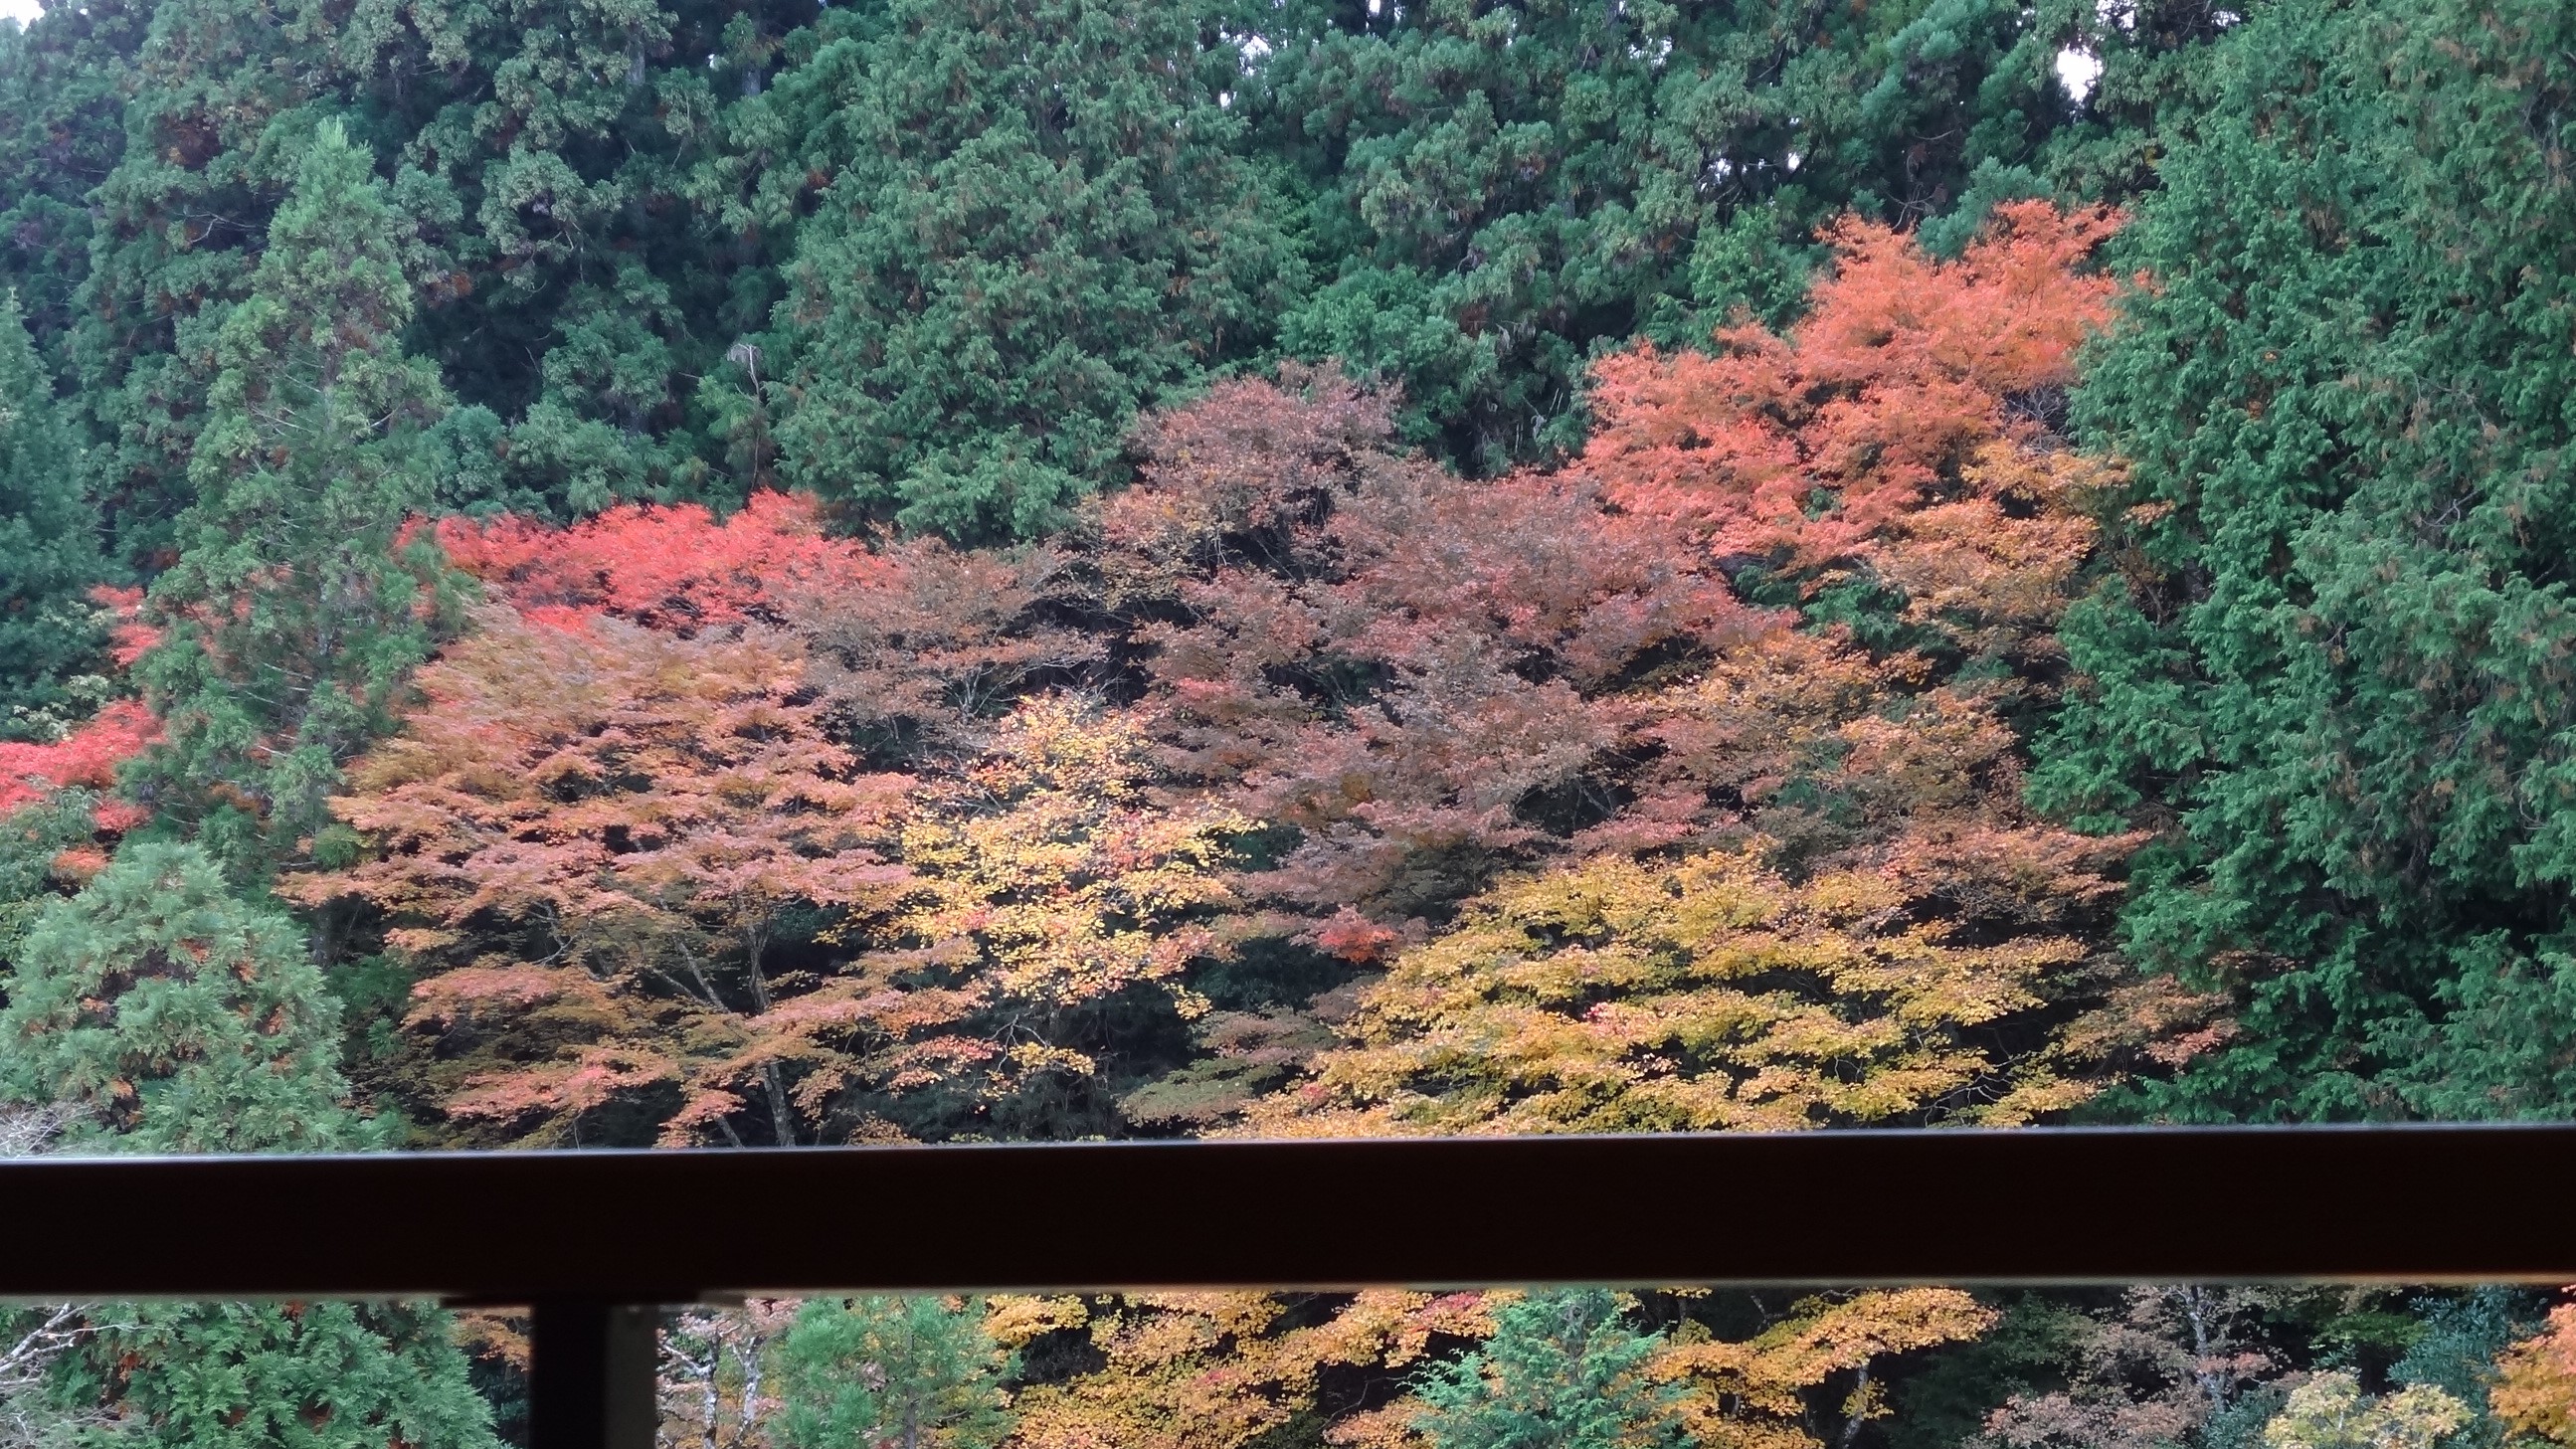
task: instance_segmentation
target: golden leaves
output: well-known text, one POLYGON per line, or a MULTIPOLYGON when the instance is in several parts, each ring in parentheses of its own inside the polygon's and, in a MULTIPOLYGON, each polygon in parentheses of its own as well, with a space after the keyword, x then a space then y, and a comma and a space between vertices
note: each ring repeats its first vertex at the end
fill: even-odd
POLYGON ((2511 1346, 2499 1361, 2499 1376, 2490 1392, 2490 1406, 2495 1415, 2515 1431, 2563 1445, 2576 1444, 2576 1303, 2553 1308, 2543 1332, 2511 1346))
MULTIPOLYGON (((1698 1444, 1768 1449, 1819 1449, 1818 1441, 1802 1426, 1806 1395, 1838 1375, 1864 1370, 1884 1356, 1977 1337, 1996 1323, 1997 1315, 1964 1292, 1946 1288, 1909 1288, 1812 1297, 1793 1304, 1780 1320, 1747 1339, 1726 1342, 1699 1331, 1686 1331, 1652 1361, 1656 1375, 1688 1386, 1681 1407, 1687 1429, 1698 1444)), ((1840 1409, 1845 1420, 1877 1418, 1889 1412, 1875 1382, 1864 1373, 1840 1409)))
POLYGON ((1762 863, 1760 844, 1659 865, 1602 855, 1571 869, 1508 883, 1468 904, 1454 929, 1404 956, 1364 998, 1342 1049, 1325 1055, 1309 1086, 1255 1107, 1251 1131, 1300 1134, 1773 1129, 1987 1114, 2007 1095, 2072 1101, 2084 1094, 2041 1062, 2001 1058, 1974 1029, 2043 1003, 2048 972, 2086 954, 2076 942, 2043 937, 1975 947, 1951 942, 1942 928, 1907 922, 1899 884, 1879 874, 1840 871, 1795 886, 1762 863))
POLYGON ((1131 719, 1072 698, 1044 697, 1027 702, 1004 722, 986 753, 954 778, 926 785, 901 835, 899 857, 911 875, 891 911, 835 932, 840 941, 871 947, 852 978, 900 986, 882 1004, 922 1000, 926 989, 950 989, 955 1021, 974 1011, 1007 1010, 1019 1026, 1013 1039, 984 1054, 948 1051, 937 1038, 890 1045, 887 1058, 926 1083, 961 1071, 981 1074, 998 1090, 1044 1075, 1088 1076, 1095 1067, 1089 1055, 1051 1032, 1048 1022, 1136 989, 1157 993, 1184 1019, 1203 1014, 1206 1003, 1186 984, 1188 970, 1218 950, 1204 919, 1234 903, 1224 877, 1228 835, 1249 827, 1244 818, 1205 802, 1175 804, 1151 798, 1144 740, 1131 719))

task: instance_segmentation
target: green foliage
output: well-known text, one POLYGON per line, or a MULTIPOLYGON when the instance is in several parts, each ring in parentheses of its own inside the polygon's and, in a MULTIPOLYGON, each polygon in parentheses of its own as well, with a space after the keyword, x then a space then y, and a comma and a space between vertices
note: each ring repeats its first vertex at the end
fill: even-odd
POLYGON ((2576 1109, 2576 994, 2576 683, 2563 662, 2576 643, 2567 559, 2576 555, 2576 473, 2568 465, 2576 385, 2576 191, 2559 142, 2529 118, 2576 107, 2576 14, 2557 4, 2332 5, 2276 4, 2223 48, 2222 103, 2160 170, 2164 184, 2128 233, 2125 263, 2155 272, 2096 361, 2077 413, 2095 440, 2131 460, 2133 482, 2105 518, 2121 574, 2065 630, 2072 659, 2090 680, 2044 753, 2039 796, 2069 816, 2161 829, 2163 845, 2138 859, 2124 935, 2135 960, 2235 994, 2237 1036, 2141 1105, 2187 1118, 2562 1115, 2576 1109))
POLYGON ((294 55, 286 33, 265 6, 238 0, 175 0, 148 7, 148 29, 117 87, 127 93, 121 146, 99 149, 116 158, 112 171, 88 180, 89 255, 74 296, 67 348, 78 381, 75 405, 90 434, 92 490, 126 559, 146 567, 167 563, 173 523, 190 498, 189 453, 204 421, 217 331, 231 305, 246 295, 269 216, 294 179, 296 155, 318 119, 307 106, 320 79, 311 61, 294 55))
MULTIPOLYGON (((60 267, 79 288, 68 355, 78 363, 81 411, 96 445, 95 487, 123 553, 146 569, 169 563, 173 522, 192 500, 188 465, 217 371, 215 336, 250 289, 271 217, 295 183, 304 149, 334 119, 385 165, 388 240, 420 293, 405 344, 438 365, 466 405, 437 462, 440 501, 564 516, 624 497, 737 496, 687 394, 696 375, 719 371, 728 341, 766 316, 776 279, 755 233, 720 232, 683 194, 719 137, 719 81, 755 89, 778 34, 814 12, 808 1, 577 4, 562 0, 394 8, 183 0, 149 6, 147 38, 136 6, 106 0, 46 16, 30 36, 45 45, 25 63, 51 103, 113 87, 104 140, 57 126, 52 135, 79 144, 34 180, 89 206, 87 265, 60 267), (86 58, 121 37, 124 50, 86 58), (79 59, 78 87, 60 77, 79 59)), ((55 324, 30 291, 42 338, 55 324)), ((10 164, 10 134, 0 122, 0 169, 10 164)))
POLYGON ((127 0, 86 0, 51 6, 24 27, 0 27, 0 290, 15 290, 49 372, 66 372, 64 348, 72 321, 72 298, 86 274, 92 233, 91 192, 119 161, 124 147, 127 85, 152 7, 127 0))
POLYGON ((785 402, 778 431, 789 479, 914 529, 973 539, 1034 535, 1060 522, 1071 501, 1111 481, 1134 409, 1260 340, 1292 260, 1234 143, 1239 127, 1201 50, 1198 15, 1168 0, 892 1, 883 17, 837 28, 795 85, 832 106, 846 149, 801 233, 774 323, 786 356, 771 395, 785 402))
MULTIPOLYGON (((338 1012, 291 921, 233 896, 217 866, 195 846, 131 844, 75 897, 52 900, 9 953, 8 1006, 0 1012, 0 1094, 20 1105, 66 1109, 65 1146, 91 1152, 252 1152, 338 1150, 378 1145, 384 1135, 349 1111, 337 1065, 338 1012)), ((490 1446, 489 1411, 471 1389, 443 1313, 421 1307, 343 1304, 101 1305, 88 1310, 88 1337, 54 1366, 50 1394, 56 1404, 104 1409, 118 1426, 117 1442, 155 1446, 429 1446, 490 1446)))
POLYGON ((1685 1391, 1680 1384, 1651 1376, 1647 1366, 1662 1339, 1627 1327, 1620 1298, 1604 1288, 1538 1291, 1495 1311, 1495 1332, 1478 1349, 1426 1373, 1415 1388, 1423 1408, 1413 1425, 1435 1449, 1634 1449, 1685 1445, 1678 1405, 1685 1391))
POLYGON ((57 1396, 103 1402, 115 1416, 109 1442, 138 1449, 381 1449, 394 1442, 429 1449, 497 1449, 487 1408, 467 1384, 465 1356, 448 1341, 449 1316, 433 1308, 380 1304, 152 1304, 105 1305, 96 1312, 111 1324, 57 1374, 57 1396))
POLYGON ((1740 301, 1778 322, 1803 286, 1813 228, 1847 206, 1964 235, 1995 198, 2042 191, 2118 198, 2148 186, 2158 138, 2188 124, 2215 11, 2196 0, 2113 7, 1972 0, 1852 6, 1781 0, 1732 7, 1519 0, 1514 4, 1073 0, 975 9, 892 0, 823 7, 806 0, 541 0, 355 11, 310 0, 102 0, 54 9, 0 51, 0 282, 21 286, 42 354, 73 376, 92 489, 123 558, 148 572, 170 562, 227 314, 250 294, 268 226, 319 129, 336 120, 381 162, 390 241, 419 297, 404 340, 458 395, 427 462, 440 506, 575 516, 623 499, 732 501, 779 478, 810 482, 867 513, 968 537, 1046 529, 1070 497, 1118 481, 1121 432, 1135 408, 1275 350, 1340 355, 1407 388, 1411 434, 1481 468, 1578 442, 1583 364, 1635 333, 1691 345, 1740 301), (2062 45, 2091 47, 2107 67, 2091 105, 2074 105, 2051 69, 2062 45))
POLYGON ((231 0, 104 1, 55 10, 1 48, 0 171, 0 278, 23 287, 42 352, 77 377, 96 497, 123 557, 148 571, 169 563, 227 314, 249 295, 267 227, 318 130, 336 119, 383 163, 391 241, 419 295, 404 345, 439 368, 461 405, 433 434, 437 503, 572 517, 623 499, 732 501, 779 478, 808 482, 868 513, 965 538, 1047 529, 1073 496, 1118 481, 1120 436, 1135 408, 1274 350, 1342 356, 1407 388, 1411 434, 1481 468, 1578 442, 1583 364, 1636 332, 1690 345, 1740 302, 1778 322, 1803 286, 1813 227, 1848 206, 1965 235, 1993 199, 2042 191, 2120 197, 2147 185, 2156 138, 2186 123, 2210 8, 2171 0, 2099 14, 2074 0, 1883 5, 1434 4, 1101 0, 961 9, 905 0, 624 0, 365 9, 231 0), (2064 44, 2091 46, 2108 67, 2093 105, 2074 106, 2051 70, 2064 44))
POLYGON ((1276 41, 1246 90, 1261 147, 1296 166, 1318 287, 1281 319, 1280 347, 1401 383, 1408 434, 1478 472, 1580 446, 1584 366, 1639 333, 1667 345, 1696 346, 1740 305, 1776 327, 1787 320, 1821 251, 1810 244, 1815 227, 1847 209, 1900 225, 1942 217, 1941 242, 1955 251, 1997 200, 2062 192, 2115 200, 2148 180, 2092 153, 2125 154, 2162 123, 2164 79, 2137 75, 2166 53, 2197 51, 2215 29, 2117 22, 2087 0, 1943 0, 1903 5, 1592 3, 1570 0, 1372 6, 1308 0, 1262 28, 1276 41), (2077 106, 2055 74, 2056 54, 2068 45, 2099 52, 2123 86, 2117 112, 2077 106))
POLYGON ((2541 1329, 2543 1316, 2541 1296, 2523 1288, 2485 1287, 2448 1295, 2428 1295, 2409 1304, 2418 1328, 2405 1354, 2390 1365, 2388 1378, 2398 1386, 2430 1385, 2470 1408, 2470 1418, 2453 1442, 2485 1447, 2503 1442, 2507 1429, 2489 1407, 2489 1395, 2497 1380, 2499 1359, 2515 1344, 2541 1329))
POLYGON ((27 713, 63 702, 63 678, 94 654, 100 641, 81 593, 103 576, 94 516, 82 491, 73 437, 57 407, 52 377, 39 362, 24 328, 15 292, 0 291, 0 740, 32 732, 27 713))
POLYGON ((228 315, 215 340, 219 370, 188 471, 198 499, 179 522, 182 556, 152 586, 151 606, 170 634, 141 670, 170 739, 146 761, 147 794, 160 809, 208 827, 239 864, 286 852, 327 822, 322 803, 338 780, 338 765, 389 726, 408 670, 427 656, 444 566, 429 541, 400 542, 404 518, 430 499, 421 433, 448 405, 433 368, 404 354, 398 342, 412 303, 392 241, 387 191, 338 123, 326 123, 305 153, 294 192, 277 213, 249 297, 228 315))
POLYGON ((17 942, 56 895, 57 878, 53 863, 62 852, 88 841, 94 830, 94 800, 85 790, 57 791, 37 802, 0 815, 0 962, 14 961, 17 942))
POLYGON ((197 1152, 343 1149, 367 1145, 378 1135, 347 1111, 337 1063, 339 1013, 291 920, 236 899, 207 854, 192 846, 142 842, 129 846, 76 896, 47 903, 12 952, 7 1006, 0 1014, 0 1092, 23 1104, 77 1109, 66 1139, 90 1151, 197 1152))
POLYGON ((2087 24, 2079 20, 2078 42, 2101 66, 2084 106, 2088 124, 2058 133, 2046 149, 2040 171, 2059 189, 2084 196, 2122 202, 2153 192, 2160 183, 2157 168, 2166 154, 2196 135, 2201 121, 2219 112, 2218 74, 2210 47, 2239 25, 2243 16, 2261 13, 2271 0, 2251 0, 2231 5, 2205 0, 2101 0, 2087 24))
POLYGON ((773 1348, 779 1408, 768 1424, 778 1449, 992 1449, 1009 1435, 1013 1421, 999 1383, 1017 1367, 985 1334, 981 1301, 955 1303, 933 1297, 868 1297, 848 1300, 820 1299, 807 1302, 773 1348))

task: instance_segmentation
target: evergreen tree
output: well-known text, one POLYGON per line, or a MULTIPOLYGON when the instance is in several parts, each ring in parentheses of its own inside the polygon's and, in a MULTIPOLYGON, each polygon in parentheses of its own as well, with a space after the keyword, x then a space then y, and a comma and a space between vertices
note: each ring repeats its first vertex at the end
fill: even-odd
POLYGON ((72 304, 67 350, 78 385, 73 401, 90 438, 90 488, 122 557, 147 571, 167 564, 174 545, 172 525, 190 501, 189 456, 206 414, 217 331, 230 307, 246 295, 268 219, 294 179, 294 155, 318 120, 309 108, 321 81, 317 60, 268 6, 236 0, 168 0, 146 7, 147 31, 118 87, 125 97, 114 169, 84 181, 89 251, 72 304))
POLYGON ((2576 110, 2576 13, 2550 0, 2423 6, 2283 0, 2223 46, 2222 105, 2162 168, 2164 187, 2129 230, 2125 263, 2153 271, 2093 368, 2078 419, 2133 472, 2104 519, 2118 574, 2066 630, 2073 661, 2088 677, 2036 781, 2047 804, 2094 824, 2155 827, 2163 844, 2138 858, 2124 934, 2134 959, 2237 997, 2237 1034, 2143 1106, 2185 1118, 2564 1114, 2576 1108, 2576 680, 2563 661, 2576 650, 2576 412, 2576 189, 2557 128, 2576 110))
POLYGON ((346 1091, 337 1066, 338 1011, 291 920, 236 900, 201 849, 162 842, 130 845, 75 897, 51 899, 12 950, 7 1006, 0 1009, 0 1092, 29 1105, 63 1105, 76 1111, 66 1141, 83 1149, 166 1153, 346 1150, 376 1145, 376 1135, 341 1104, 346 1091))
POLYGON ((723 394, 731 344, 762 326, 778 294, 777 256, 763 228, 730 223, 722 206, 726 183, 761 161, 727 146, 727 94, 755 109, 784 31, 812 18, 815 0, 685 0, 597 5, 567 0, 510 0, 487 11, 457 10, 445 30, 399 47, 423 87, 446 101, 437 107, 388 95, 380 82, 352 77, 370 105, 401 107, 384 140, 421 171, 411 184, 422 229, 424 305, 412 332, 415 348, 438 362, 462 403, 440 430, 440 504, 565 517, 594 511, 623 498, 736 500, 757 477, 727 460, 725 399, 699 397, 711 375, 723 394))
POLYGON ((0 817, 0 964, 14 960, 16 944, 58 892, 62 882, 55 863, 64 852, 86 844, 96 829, 93 798, 85 791, 57 791, 32 804, 21 806, 0 817))
POLYGON ((1597 354, 1642 334, 1668 346, 1698 346, 1740 306, 1776 326, 1788 320, 1822 251, 1810 244, 1816 227, 1848 209, 1901 227, 1922 223, 1937 252, 1956 252, 1996 201, 2064 192, 2117 199, 2147 179, 2129 160, 2169 121, 2162 57, 2195 53, 2216 30, 2172 23, 2086 0, 1938 0, 1926 5, 1583 3, 1577 0, 1375 5, 1309 0, 1262 22, 1268 54, 1246 86, 1259 149, 1290 164, 1311 204, 1308 235, 1319 286, 1281 320, 1281 347, 1400 381, 1408 399, 1407 432, 1477 472, 1580 447, 1584 369, 1597 354), (2075 103, 2055 70, 2067 48, 2101 55, 2111 77, 2099 109, 2075 103))
POLYGON ((428 540, 403 541, 403 522, 432 495, 422 435, 447 404, 433 369, 403 354, 399 336, 412 311, 411 291, 395 253, 385 188, 338 124, 323 125, 302 161, 294 192, 275 216, 250 296, 229 314, 216 340, 218 371, 188 474, 198 498, 179 522, 183 553, 152 587, 150 604, 171 632, 142 671, 170 740, 147 761, 146 788, 155 806, 204 826, 228 853, 264 836, 280 852, 326 823, 322 807, 344 761, 389 723, 409 669, 427 655, 443 565, 428 540))
POLYGON ((31 346, 14 293, 0 291, 0 739, 41 731, 46 721, 28 719, 28 713, 60 702, 62 678, 94 652, 99 642, 81 595, 102 576, 94 518, 82 491, 77 452, 55 402, 53 382, 31 346))
POLYGON ((2218 113, 2217 74, 2210 48, 2270 0, 2099 0, 2071 45, 2076 54, 2100 66, 2080 105, 2084 123, 2056 134, 2036 168, 2053 187, 2077 197, 2123 204, 2156 190, 2160 157, 2197 136, 2201 120, 2218 113))
MULTIPOLYGON (((12 950, 6 1009, 0 1009, 0 1099, 67 1113, 67 1145, 91 1152, 265 1152, 377 1146, 383 1135, 348 1109, 337 1061, 338 1014, 291 921, 233 897, 213 861, 193 845, 131 844, 77 896, 52 900, 12 950)), ((91 1335, 53 1369, 57 1403, 107 1408, 126 1441, 153 1446, 457 1446, 491 1446, 488 1410, 472 1390, 442 1312, 397 1304, 106 1304, 90 1311, 91 1335)))
POLYGON ((968 539, 1035 534, 1062 519, 1067 504, 1115 478, 1125 432, 1137 406, 1262 342, 1291 258, 1235 145, 1241 127, 1222 100, 1232 61, 1203 51, 1196 8, 1156 0, 892 1, 882 22, 863 15, 811 61, 799 83, 829 97, 842 150, 839 168, 801 231, 774 326, 783 346, 778 433, 789 479, 909 527, 968 539))
POLYGON ((1680 1384, 1651 1377, 1646 1366, 1662 1340, 1626 1326, 1618 1297, 1604 1288, 1537 1291, 1495 1312, 1495 1332, 1478 1349, 1428 1373, 1416 1387, 1424 1410, 1413 1423, 1434 1449, 1677 1449, 1686 1443, 1677 1406, 1685 1391, 1680 1384))
POLYGON ((957 1305, 932 1297, 871 1297, 847 1300, 819 1299, 807 1302, 774 1349, 780 1407, 768 1426, 779 1449, 993 1449, 1009 1435, 1013 1421, 999 1382, 1013 1371, 1009 1356, 995 1346, 982 1327, 983 1305, 973 1299, 957 1305))
POLYGON ((49 371, 68 373, 64 345, 72 320, 71 300, 86 274, 92 231, 91 194, 118 162, 124 147, 128 80, 150 15, 141 0, 85 0, 51 6, 21 29, 0 25, 0 290, 15 290, 49 371))

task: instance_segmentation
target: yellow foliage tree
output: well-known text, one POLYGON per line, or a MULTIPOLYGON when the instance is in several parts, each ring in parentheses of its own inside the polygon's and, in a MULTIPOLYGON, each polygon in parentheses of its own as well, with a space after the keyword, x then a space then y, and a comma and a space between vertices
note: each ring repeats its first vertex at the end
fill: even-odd
POLYGON ((1680 1405, 1685 1429, 1700 1449, 1822 1449, 1805 1419, 1809 1394, 1842 1376, 1850 1386, 1838 1410, 1846 1427, 1885 1416, 1889 1411, 1873 1369, 1887 1356, 1977 1337, 1995 1324, 1997 1315, 1957 1289, 1921 1287, 1813 1297, 1796 1302, 1778 1322, 1744 1341, 1720 1340, 1687 1326, 1654 1361, 1657 1374, 1683 1382, 1689 1390, 1680 1405))
POLYGON ((2431 1449, 2466 1425, 2470 1417, 2467 1407, 2447 1391, 2429 1384, 2414 1384, 2384 1396, 2365 1395, 2351 1373, 2321 1372, 2291 1391, 2282 1409, 2263 1427, 2265 1449, 2431 1449))
MULTIPOLYGON (((1436 1339, 1478 1337, 1493 1330, 1485 1295, 1373 1291, 1340 1301, 1253 1293, 1134 1295, 1116 1300, 1005 1300, 987 1326, 999 1342, 1022 1341, 1051 1329, 1081 1329, 1105 1361, 1103 1368, 1067 1381, 1023 1389, 1014 1402, 1020 1421, 1015 1441, 1027 1449, 1236 1449, 1319 1413, 1319 1387, 1326 1372, 1337 1367, 1401 1372, 1421 1363, 1436 1339)), ((1355 1417, 1329 1430, 1333 1442, 1356 1442, 1371 1422, 1355 1417)))
MULTIPOLYGON (((1105 1361, 1100 1369, 1062 1383, 1025 1388, 1016 1398, 1017 1444, 1032 1449, 1237 1449, 1302 1423, 1330 1443, 1358 1449, 1418 1449, 1420 1404, 1408 1393, 1365 1407, 1327 1401, 1326 1380, 1338 1368, 1348 1381, 1378 1385, 1416 1373, 1434 1354, 1494 1332, 1493 1313, 1515 1293, 1434 1294, 1380 1290, 1340 1299, 1249 1293, 1132 1296, 1121 1300, 1022 1299, 998 1301, 987 1331, 1014 1346, 1051 1331, 1082 1330, 1105 1361)), ((1808 1397, 1831 1382, 1849 1385, 1838 1408, 1846 1423, 1877 1418, 1887 1412, 1871 1371, 1885 1356, 1976 1336, 1992 1325, 1995 1314, 1956 1289, 1920 1288, 1816 1296, 1798 1301, 1766 1329, 1742 1340, 1724 1340, 1689 1322, 1667 1336, 1648 1364, 1652 1376, 1682 1386, 1677 1409, 1692 1441, 1712 1449, 1822 1449, 1810 1426, 1808 1397)))
POLYGON ((1145 740, 1128 717, 1069 696, 1030 699, 1003 721, 983 755, 952 775, 925 780, 912 798, 895 853, 909 877, 891 911, 840 927, 830 938, 863 951, 818 988, 783 1003, 761 1025, 781 1035, 843 1043, 839 1053, 807 1074, 798 1088, 810 1110, 822 1112, 837 1094, 862 1135, 885 1135, 895 1099, 913 1096, 947 1103, 943 1113, 916 1105, 898 1114, 910 1135, 987 1135, 1016 1098, 1086 1089, 1123 1010, 1155 1010, 1191 1020, 1206 1010, 1185 979, 1191 967, 1220 949, 1207 920, 1230 905, 1227 839, 1250 822, 1208 803, 1156 799, 1145 740))
POLYGON ((1997 1023, 2045 1006, 2048 973, 2087 954, 2077 941, 2039 936, 1991 946, 1952 943, 1945 928, 1910 919, 1905 895, 1883 873, 1835 872, 1793 884, 1763 864, 1758 850, 1698 854, 1667 866, 1606 855, 1561 872, 1508 883, 1471 904, 1454 930, 1401 957, 1344 1029, 1350 1043, 1325 1055, 1310 1082, 1254 1106, 1249 1129, 1268 1135, 1790 1129, 1832 1124, 1940 1120, 2015 1123, 2079 1100, 2088 1089, 2044 1051, 2013 1061, 1996 1052, 1997 1023))

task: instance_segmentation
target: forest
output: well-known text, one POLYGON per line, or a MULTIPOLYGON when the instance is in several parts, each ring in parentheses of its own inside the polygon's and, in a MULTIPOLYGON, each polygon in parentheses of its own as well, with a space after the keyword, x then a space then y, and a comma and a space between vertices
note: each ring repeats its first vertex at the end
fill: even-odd
MULTIPOLYGON (((865 1143, 2576 1117, 2576 11, 2559 0, 360 0, 53 0, 0 33, 0 1154, 786 1148, 865 1143)), ((2514 1288, 1918 1288, 1787 1294, 1682 1289, 762 1300, 665 1316, 661 1441, 707 1449, 2576 1449, 2576 1298, 2514 1288)), ((0 1308, 0 1444, 489 1449, 526 1441, 525 1319, 399 1303, 73 1303, 0 1308)), ((702 1203, 708 1234, 832 1203, 702 1203)), ((1404 1201, 1367 1214, 1474 1214, 1476 1202, 1404 1201)))

